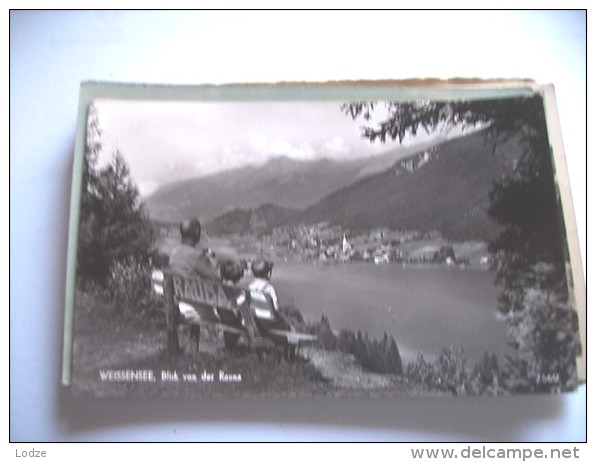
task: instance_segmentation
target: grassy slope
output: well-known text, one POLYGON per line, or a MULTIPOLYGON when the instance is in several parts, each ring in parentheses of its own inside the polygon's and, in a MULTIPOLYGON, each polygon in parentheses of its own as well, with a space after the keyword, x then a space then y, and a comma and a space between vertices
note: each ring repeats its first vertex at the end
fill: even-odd
POLYGON ((389 395, 420 394, 420 390, 410 386, 400 378, 383 376, 364 371, 349 358, 338 353, 329 353, 313 348, 302 351, 302 356, 293 363, 285 362, 272 353, 261 357, 251 351, 237 354, 227 353, 221 349, 221 340, 214 329, 204 329, 200 353, 193 351, 187 329, 181 327, 180 342, 184 352, 174 356, 165 351, 166 340, 164 320, 153 320, 145 316, 125 316, 114 312, 113 308, 99 301, 98 297, 78 292, 77 294, 77 305, 73 365, 73 383, 75 392, 82 395, 111 396, 143 395, 150 396, 180 396, 199 397, 221 395, 265 395, 316 396, 354 394, 380 394, 389 395), (162 370, 177 371, 181 382, 173 383, 159 381, 151 383, 106 383, 99 380, 99 369, 152 369, 159 378, 162 370), (182 381, 181 374, 196 374, 198 378, 205 370, 218 376, 219 370, 242 375, 242 383, 189 383, 182 381))

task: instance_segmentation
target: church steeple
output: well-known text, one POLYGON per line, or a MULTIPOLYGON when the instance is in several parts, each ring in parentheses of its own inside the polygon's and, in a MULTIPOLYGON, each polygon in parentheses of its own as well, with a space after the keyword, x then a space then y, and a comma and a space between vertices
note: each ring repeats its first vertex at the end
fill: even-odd
POLYGON ((348 241, 344 232, 343 236, 342 245, 342 252, 345 254, 349 253, 352 249, 352 247, 350 243, 348 241))

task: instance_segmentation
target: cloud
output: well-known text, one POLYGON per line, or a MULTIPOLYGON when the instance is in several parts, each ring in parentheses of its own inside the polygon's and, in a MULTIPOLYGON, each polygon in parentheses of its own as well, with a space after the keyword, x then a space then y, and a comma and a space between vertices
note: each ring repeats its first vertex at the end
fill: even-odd
POLYGON ((151 181, 163 184, 195 176, 201 176, 247 165, 261 165, 275 157, 284 156, 305 161, 326 157, 337 159, 348 158, 374 153, 377 147, 361 139, 358 125, 340 112, 338 103, 284 102, 229 103, 130 101, 101 100, 97 102, 99 120, 106 152, 118 148, 125 155, 137 184, 143 184, 143 192, 151 190, 151 181))
POLYGON ((312 145, 306 142, 303 142, 293 148, 290 154, 290 157, 303 160, 311 160, 316 158, 316 152, 312 146, 312 145))
POLYGON ((254 151, 258 153, 266 153, 268 145, 268 140, 266 136, 262 134, 254 133, 254 132, 249 134, 248 141, 249 147, 254 151))
POLYGON ((294 149, 291 143, 285 140, 275 140, 268 144, 267 151, 268 154, 277 155, 290 155, 291 151, 294 149))
POLYGON ((337 136, 332 139, 325 142, 324 145, 325 149, 335 154, 341 154, 349 152, 349 147, 345 143, 343 139, 337 136))
POLYGON ((260 161, 265 161, 272 157, 287 156, 295 159, 306 160, 314 159, 316 156, 316 151, 309 142, 303 141, 298 143, 294 143, 286 139, 277 139, 269 140, 266 135, 260 134, 252 133, 249 137, 249 145, 260 161))

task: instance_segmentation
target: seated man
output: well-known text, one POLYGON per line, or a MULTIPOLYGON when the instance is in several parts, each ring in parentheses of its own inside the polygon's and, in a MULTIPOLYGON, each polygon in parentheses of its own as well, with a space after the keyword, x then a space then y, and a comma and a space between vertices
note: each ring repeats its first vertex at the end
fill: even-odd
POLYGON ((201 235, 201 226, 199 220, 195 219, 183 221, 180 225, 181 243, 176 246, 171 252, 169 258, 169 267, 173 270, 190 277, 198 275, 210 279, 218 279, 220 277, 216 262, 210 257, 207 251, 197 248, 201 235))
MULTIPOLYGON (((201 225, 197 218, 183 221, 180 225, 181 243, 176 246, 171 252, 169 258, 169 265, 170 269, 190 278, 198 275, 208 279, 215 279, 219 280, 220 275, 216 264, 209 256, 206 251, 197 248, 201 235, 201 225)), ((192 323, 194 317, 196 317, 196 312, 190 308, 182 313, 185 318, 191 322, 191 335, 198 351, 200 336, 200 325, 197 323, 192 323)), ((184 303, 183 307, 188 306, 184 303)))

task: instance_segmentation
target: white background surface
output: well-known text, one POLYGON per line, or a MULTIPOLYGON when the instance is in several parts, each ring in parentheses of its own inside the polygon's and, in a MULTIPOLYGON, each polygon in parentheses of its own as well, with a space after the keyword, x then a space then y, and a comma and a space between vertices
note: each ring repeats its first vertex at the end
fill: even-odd
POLYGON ((532 78, 540 83, 555 83, 585 271, 586 251, 586 29, 585 12, 427 12, 54 12, 12 11, 10 18, 10 441, 217 441, 271 440, 292 441, 583 441, 586 437, 586 387, 565 396, 495 398, 372 400, 240 399, 207 401, 131 400, 76 401, 59 388, 70 181, 79 84, 84 80, 97 80, 183 84, 426 77, 532 78))

